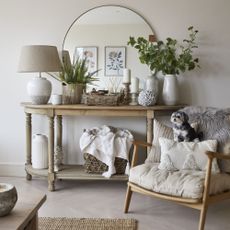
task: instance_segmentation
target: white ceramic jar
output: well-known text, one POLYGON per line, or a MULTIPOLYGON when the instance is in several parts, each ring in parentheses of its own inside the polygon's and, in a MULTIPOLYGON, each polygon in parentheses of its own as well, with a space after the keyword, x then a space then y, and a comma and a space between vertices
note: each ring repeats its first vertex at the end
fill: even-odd
POLYGON ((34 134, 32 138, 32 167, 38 169, 43 169, 48 168, 48 139, 45 135, 39 134, 34 134))

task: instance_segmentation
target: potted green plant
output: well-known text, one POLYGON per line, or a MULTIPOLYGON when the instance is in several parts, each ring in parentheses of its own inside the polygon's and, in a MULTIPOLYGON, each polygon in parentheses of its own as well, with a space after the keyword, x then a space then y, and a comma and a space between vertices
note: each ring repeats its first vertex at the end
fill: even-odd
POLYGON ((177 40, 169 37, 166 40, 166 42, 163 41, 151 42, 142 37, 138 37, 136 40, 134 37, 130 37, 128 44, 137 49, 141 63, 148 65, 154 76, 157 72, 161 72, 164 76, 163 97, 165 104, 171 105, 177 103, 177 89, 172 90, 171 88, 175 88, 177 84, 177 80, 176 75, 188 71, 192 70, 199 66, 199 62, 198 58, 193 58, 193 50, 198 47, 196 43, 196 36, 199 30, 194 30, 193 26, 188 28, 189 34, 189 38, 183 40, 182 44, 179 44, 177 40))
POLYGON ((86 84, 93 84, 93 82, 98 80, 99 79, 92 76, 97 73, 99 70, 89 73, 88 70, 87 63, 87 59, 85 58, 83 59, 77 58, 72 64, 69 60, 71 59, 66 60, 62 60, 62 68, 61 73, 60 71, 58 75, 51 75, 56 79, 62 82, 63 92, 63 103, 66 104, 77 104, 81 102, 81 97, 83 93, 83 92, 86 88, 86 84))

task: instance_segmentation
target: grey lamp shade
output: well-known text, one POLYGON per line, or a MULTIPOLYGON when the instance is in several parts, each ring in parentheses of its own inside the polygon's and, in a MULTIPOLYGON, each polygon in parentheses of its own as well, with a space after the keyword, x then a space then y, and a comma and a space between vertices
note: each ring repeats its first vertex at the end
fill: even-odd
POLYGON ((42 45, 31 45, 29 46, 23 46, 21 52, 20 58, 19 61, 18 72, 56 72, 61 71, 61 65, 57 49, 58 48, 54 46, 42 45))

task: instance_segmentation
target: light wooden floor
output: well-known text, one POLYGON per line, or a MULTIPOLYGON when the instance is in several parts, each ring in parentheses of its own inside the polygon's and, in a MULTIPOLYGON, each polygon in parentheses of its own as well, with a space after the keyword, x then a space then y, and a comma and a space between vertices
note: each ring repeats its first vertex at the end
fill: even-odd
MULTIPOLYGON (((47 200, 41 208, 39 212, 39 216, 59 217, 75 217, 122 218, 134 218, 138 220, 139 224, 139 229, 144 230, 196 230, 198 227, 198 222, 199 216, 198 211, 194 210, 169 202, 155 199, 137 194, 134 193, 133 198, 131 201, 130 210, 129 214, 123 214, 123 206, 125 198, 126 186, 126 182, 104 181, 57 181, 57 192, 47 192, 47 183, 45 180, 35 179, 31 181, 27 181, 23 178, 9 177, 0 177, 0 182, 12 183, 19 189, 29 193, 34 191, 34 189, 39 190, 47 194, 47 200)), ((230 200, 210 207, 207 217, 206 230, 226 230, 230 229, 230 200)))

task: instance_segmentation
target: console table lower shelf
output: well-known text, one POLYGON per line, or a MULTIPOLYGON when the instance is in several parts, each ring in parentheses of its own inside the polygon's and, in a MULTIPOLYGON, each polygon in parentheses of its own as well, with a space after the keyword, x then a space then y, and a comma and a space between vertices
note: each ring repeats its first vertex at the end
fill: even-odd
MULTIPOLYGON (((128 175, 122 174, 116 174, 110 177, 111 178, 106 178, 100 174, 86 173, 84 170, 84 169, 83 165, 62 165, 62 170, 55 172, 55 179, 70 179, 76 180, 74 179, 81 180, 108 180, 127 181, 128 179, 128 175)), ((26 165, 25 169, 28 174, 40 177, 48 177, 48 169, 36 169, 32 167, 32 165, 28 164, 30 165, 26 165)))
MULTIPOLYGON (((24 107, 26 126, 26 176, 27 180, 31 180, 34 175, 47 178, 49 191, 55 191, 55 179, 67 179, 90 180, 109 180, 106 178, 101 175, 88 173, 84 172, 83 166, 78 165, 74 166, 72 165, 66 166, 65 164, 63 170, 55 172, 54 167, 54 160, 55 150, 57 146, 62 149, 63 146, 62 141, 63 134, 62 121, 63 117, 76 116, 89 116, 110 117, 123 118, 121 117, 132 118, 139 118, 141 117, 146 119, 146 138, 147 142, 151 143, 153 138, 153 120, 156 116, 163 115, 168 115, 185 106, 181 105, 169 106, 163 105, 149 106, 135 106, 131 105, 113 106, 91 106, 79 104, 73 105, 53 105, 49 104, 43 105, 35 105, 27 102, 20 104, 24 107), (33 131, 32 126, 33 121, 32 116, 36 114, 39 115, 46 116, 48 123, 48 170, 38 170, 32 168, 32 141, 33 131)), ((113 175, 110 180, 127 180, 129 176, 125 175, 113 175)), ((150 147, 146 150, 150 151, 150 147)))

